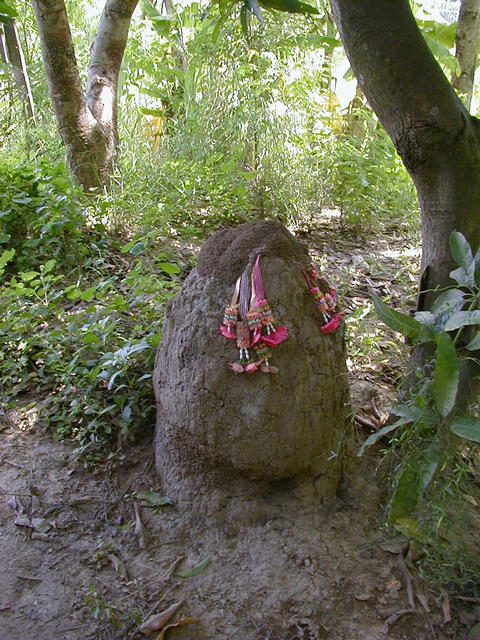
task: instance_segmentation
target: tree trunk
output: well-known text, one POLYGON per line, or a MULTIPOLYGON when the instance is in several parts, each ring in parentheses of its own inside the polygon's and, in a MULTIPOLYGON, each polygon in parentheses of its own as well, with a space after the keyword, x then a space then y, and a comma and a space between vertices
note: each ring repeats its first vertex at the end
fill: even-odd
POLYGON ((16 84, 19 95, 25 107, 25 113, 28 118, 34 118, 34 104, 28 74, 26 67, 22 49, 15 23, 13 22, 8 22, 3 24, 6 52, 4 49, 1 55, 5 62, 7 61, 7 54, 9 63, 12 65, 16 84))
POLYGON ((419 304, 421 308, 429 308, 435 296, 434 289, 452 284, 449 274, 454 267, 449 248, 449 235, 454 230, 462 232, 475 250, 480 245, 480 140, 479 121, 469 115, 430 52, 414 20, 408 0, 331 0, 333 11, 344 46, 357 79, 375 112, 392 139, 417 189, 422 215, 422 283, 419 304))
POLYGON ((87 190, 95 189, 109 184, 118 142, 117 123, 117 96, 118 76, 128 35, 130 20, 138 0, 107 0, 101 17, 98 31, 92 46, 86 96, 83 92, 64 0, 32 0, 40 37, 48 84, 60 132, 65 145, 71 172, 77 182, 87 190))
POLYGON ((473 91, 474 77, 478 52, 480 21, 480 0, 462 0, 458 21, 456 36, 456 55, 460 68, 460 75, 455 75, 452 80, 452 84, 460 94, 463 94, 465 103, 468 109, 470 109, 473 91))

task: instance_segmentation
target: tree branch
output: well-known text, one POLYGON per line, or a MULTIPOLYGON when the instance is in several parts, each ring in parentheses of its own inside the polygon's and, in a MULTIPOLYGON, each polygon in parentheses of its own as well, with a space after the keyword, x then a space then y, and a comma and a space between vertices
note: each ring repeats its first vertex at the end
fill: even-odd
POLYGON ((465 103, 468 109, 470 109, 473 91, 475 69, 478 52, 480 21, 480 0, 462 0, 459 15, 456 36, 456 57, 460 66, 460 76, 455 75, 452 80, 452 84, 461 94, 465 94, 465 103))

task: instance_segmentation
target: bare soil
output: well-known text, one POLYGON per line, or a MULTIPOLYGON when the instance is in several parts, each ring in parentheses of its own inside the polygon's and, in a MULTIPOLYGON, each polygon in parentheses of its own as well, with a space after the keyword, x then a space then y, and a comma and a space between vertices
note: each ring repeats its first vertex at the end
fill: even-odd
MULTIPOLYGON (((261 503, 233 505, 223 522, 216 522, 214 517, 194 518, 173 506, 141 507, 136 496, 141 489, 162 492, 154 469, 152 431, 149 426, 142 442, 127 448, 102 469, 89 473, 74 458, 70 444, 58 442, 43 427, 30 398, 0 424, 0 639, 157 638, 159 630, 142 637, 137 627, 151 615, 162 611, 177 601, 184 602, 173 619, 195 618, 199 620, 168 631, 168 638, 336 639, 397 638, 463 638, 480 617, 479 602, 462 600, 421 580, 414 567, 405 565, 406 540, 383 526, 388 487, 378 471, 377 452, 355 460, 341 494, 329 506, 313 506, 307 491, 295 490, 288 482, 277 484, 261 503), (178 572, 197 567, 197 574, 183 577, 178 572)), ((337 282, 339 293, 352 318, 349 358, 353 402, 363 422, 358 424, 358 444, 371 432, 367 424, 386 411, 405 360, 403 347, 378 325, 372 314, 361 316, 371 289, 388 296, 405 307, 414 300, 414 282, 418 266, 418 251, 406 241, 391 234, 358 241, 333 232, 331 223, 307 238, 313 254, 319 258, 328 277, 337 282)))

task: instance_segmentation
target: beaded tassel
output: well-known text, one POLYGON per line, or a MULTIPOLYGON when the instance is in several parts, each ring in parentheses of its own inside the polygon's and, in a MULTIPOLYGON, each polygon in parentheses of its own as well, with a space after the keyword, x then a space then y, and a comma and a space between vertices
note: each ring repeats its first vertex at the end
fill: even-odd
POLYGON ((321 331, 326 334, 335 331, 339 326, 341 319, 345 312, 337 312, 336 294, 335 289, 331 286, 329 291, 322 291, 314 281, 318 279, 327 287, 327 283, 323 278, 319 278, 315 265, 313 265, 309 272, 302 268, 302 272, 307 282, 309 288, 309 292, 312 296, 318 310, 321 314, 325 324, 321 327, 321 331))
POLYGON ((278 373, 278 368, 270 366, 269 361, 271 354, 269 347, 275 347, 287 338, 288 332, 285 326, 275 328, 273 313, 264 293, 262 276, 259 265, 260 255, 258 255, 252 271, 251 282, 251 295, 249 304, 249 287, 246 268, 237 282, 231 303, 226 307, 223 318, 223 323, 219 330, 227 338, 236 338, 239 355, 238 361, 228 364, 235 373, 252 373, 260 369, 264 373, 278 373), (250 357, 249 349, 253 348, 254 358, 250 357))

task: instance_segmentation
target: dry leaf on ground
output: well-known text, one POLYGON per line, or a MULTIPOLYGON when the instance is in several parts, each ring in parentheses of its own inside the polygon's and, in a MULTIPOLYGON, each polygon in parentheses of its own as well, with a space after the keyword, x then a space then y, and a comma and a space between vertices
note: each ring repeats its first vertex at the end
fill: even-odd
POLYGON ((139 632, 145 635, 148 635, 163 628, 174 614, 183 604, 183 600, 177 602, 173 604, 168 608, 162 612, 156 615, 152 616, 142 624, 139 628, 139 632))

